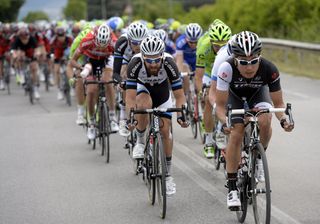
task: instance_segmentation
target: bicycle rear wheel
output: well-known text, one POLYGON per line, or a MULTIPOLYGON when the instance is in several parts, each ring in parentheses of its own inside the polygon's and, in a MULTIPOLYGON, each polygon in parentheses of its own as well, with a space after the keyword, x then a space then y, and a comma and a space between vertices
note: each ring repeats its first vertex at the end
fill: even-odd
POLYGON ((166 172, 167 174, 166 161, 163 146, 161 136, 159 132, 156 136, 154 143, 155 147, 154 146, 155 154, 154 163, 156 178, 156 182, 157 194, 158 202, 160 209, 160 215, 162 219, 164 219, 166 215, 166 204, 167 200, 166 195, 166 172))
POLYGON ((270 223, 271 213, 271 195, 270 182, 269 173, 266 155, 263 147, 261 143, 257 143, 252 153, 252 165, 251 170, 252 168, 251 181, 251 191, 253 210, 254 215, 255 223, 268 224, 270 223), (256 168, 258 156, 259 154, 261 158, 263 166, 265 182, 259 182, 256 177, 256 168))

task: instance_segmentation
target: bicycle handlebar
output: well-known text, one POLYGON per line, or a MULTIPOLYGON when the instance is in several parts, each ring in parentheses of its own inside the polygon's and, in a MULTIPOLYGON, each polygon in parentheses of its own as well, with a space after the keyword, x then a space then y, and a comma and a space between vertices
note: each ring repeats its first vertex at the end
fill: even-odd
POLYGON ((287 114, 289 118, 289 122, 292 124, 294 124, 293 116, 292 115, 291 104, 289 103, 287 103, 286 108, 264 108, 258 109, 260 108, 244 109, 231 109, 231 106, 232 105, 228 104, 227 113, 227 125, 229 129, 231 126, 231 115, 238 114, 243 114, 248 117, 257 117, 262 114, 265 113, 270 113, 285 112, 286 116, 287 114))
POLYGON ((184 121, 186 117, 185 115, 185 111, 186 109, 184 105, 183 104, 181 108, 160 108, 142 109, 137 109, 131 108, 130 111, 130 123, 133 124, 134 122, 134 114, 151 114, 155 113, 155 114, 167 112, 181 112, 182 114, 182 118, 184 121))
POLYGON ((99 80, 101 81, 97 80, 86 80, 85 79, 84 84, 89 84, 87 85, 92 84, 118 84, 118 82, 113 80, 109 81, 107 81, 99 80))

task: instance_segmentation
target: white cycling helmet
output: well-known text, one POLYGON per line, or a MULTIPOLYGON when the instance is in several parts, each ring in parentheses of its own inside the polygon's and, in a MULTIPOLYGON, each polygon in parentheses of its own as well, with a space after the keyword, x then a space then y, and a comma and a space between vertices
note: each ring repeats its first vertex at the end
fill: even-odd
POLYGON ((107 45, 111 39, 111 30, 109 26, 105 25, 100 25, 100 26, 96 28, 94 34, 95 38, 95 42, 97 46, 103 47, 107 45))
POLYGON ((167 41, 168 37, 168 35, 166 31, 162 29, 158 29, 157 31, 156 29, 153 35, 158 37, 165 42, 167 41))
POLYGON ((145 25, 140 22, 134 22, 130 24, 127 30, 127 35, 129 40, 138 41, 142 41, 148 34, 148 29, 145 25))
POLYGON ((186 28, 185 33, 186 36, 189 41, 196 41, 201 37, 202 33, 202 29, 200 25, 196 23, 192 23, 188 24, 186 28))
POLYGON ((254 33, 249 31, 243 31, 239 33, 232 39, 230 46, 231 48, 231 52, 236 56, 246 56, 259 55, 261 52, 262 48, 262 44, 260 39, 257 34, 254 33))
POLYGON ((159 37, 155 36, 148 36, 142 41, 140 46, 140 50, 143 56, 151 56, 160 54, 164 54, 163 53, 165 49, 165 45, 163 41, 159 37))

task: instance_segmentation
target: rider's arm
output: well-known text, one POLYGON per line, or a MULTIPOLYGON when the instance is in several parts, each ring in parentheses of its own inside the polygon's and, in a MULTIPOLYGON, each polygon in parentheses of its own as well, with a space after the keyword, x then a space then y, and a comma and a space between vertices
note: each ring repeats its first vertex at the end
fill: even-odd
POLYGON ((209 96, 208 94, 210 104, 211 104, 213 107, 216 101, 216 89, 217 81, 213 80, 211 80, 211 82, 209 92, 209 96))
POLYGON ((82 65, 77 62, 77 61, 80 57, 81 56, 81 52, 79 48, 77 48, 77 49, 72 57, 70 61, 71 66, 78 69, 82 69, 82 65))
POLYGON ((127 73, 126 90, 126 106, 127 118, 129 118, 130 109, 132 108, 136 108, 136 101, 137 85, 137 81, 140 70, 142 66, 142 62, 140 58, 138 57, 133 57, 129 63, 128 66, 127 73))
POLYGON ((225 62, 219 67, 218 76, 216 90, 216 103, 217 107, 216 109, 218 118, 222 123, 226 123, 226 105, 228 101, 230 83, 232 79, 232 74, 233 74, 231 65, 227 62, 225 62))
POLYGON ((126 48, 127 48, 128 42, 127 38, 125 36, 121 36, 117 41, 115 46, 114 57, 113 72, 115 75, 119 75, 121 74, 121 70, 123 58, 124 53, 126 48))
POLYGON ((195 73, 196 89, 197 93, 201 91, 202 89, 202 82, 203 76, 205 72, 205 68, 203 67, 198 67, 197 65, 195 72, 195 73))
MULTIPOLYGON (((280 91, 270 92, 270 95, 275 108, 285 108, 285 104, 283 100, 282 90, 278 90, 280 91)), ((274 113, 280 122, 281 118, 286 117, 285 114, 286 113, 280 112, 278 113, 274 113)))

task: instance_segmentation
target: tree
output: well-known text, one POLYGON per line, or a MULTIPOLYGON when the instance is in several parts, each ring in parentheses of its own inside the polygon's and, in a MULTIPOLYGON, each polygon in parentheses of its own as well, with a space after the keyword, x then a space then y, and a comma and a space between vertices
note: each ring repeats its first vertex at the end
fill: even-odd
POLYGON ((86 0, 68 0, 67 6, 66 6, 63 11, 66 19, 77 20, 86 19, 87 17, 87 4, 86 0))
POLYGON ((20 7, 24 4, 25 0, 0 0, 0 21, 5 22, 11 22, 16 21, 17 17, 20 7))
POLYGON ((27 23, 31 23, 37 20, 45 20, 49 21, 49 17, 48 16, 45 12, 41 11, 31 11, 33 12, 29 12, 23 19, 23 21, 27 23))

